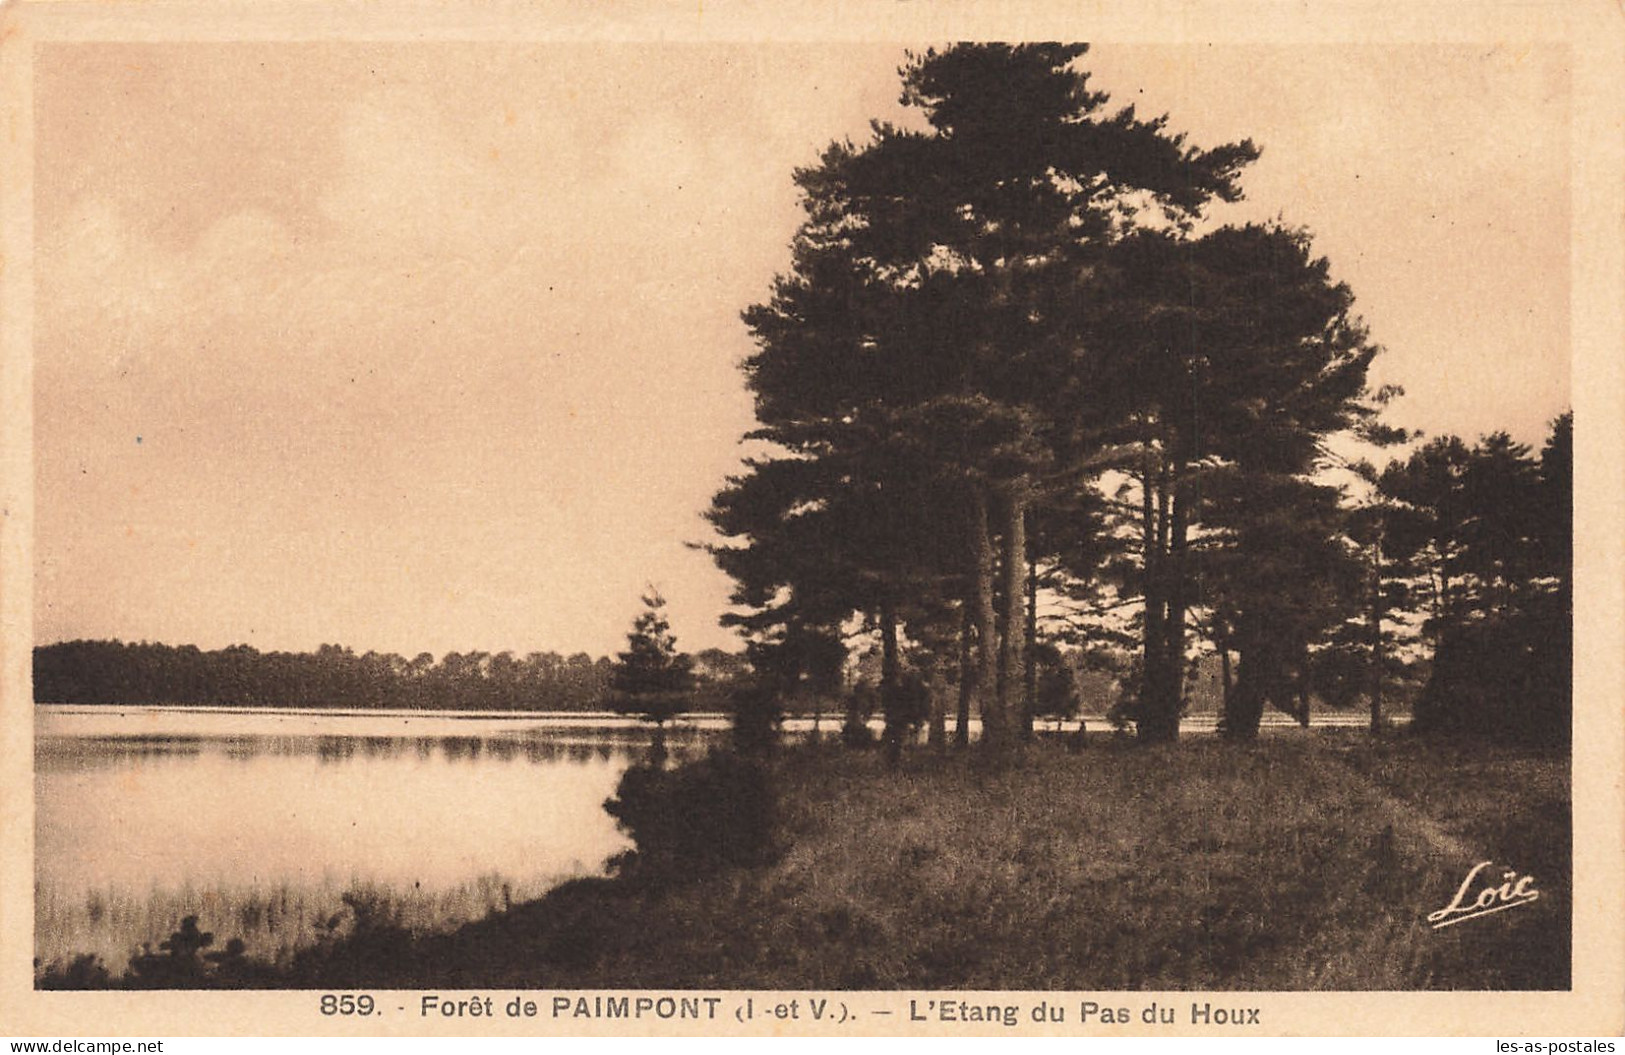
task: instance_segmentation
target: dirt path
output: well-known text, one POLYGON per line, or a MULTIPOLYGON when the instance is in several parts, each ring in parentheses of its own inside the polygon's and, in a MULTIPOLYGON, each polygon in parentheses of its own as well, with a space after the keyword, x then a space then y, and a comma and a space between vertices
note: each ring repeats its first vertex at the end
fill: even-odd
POLYGON ((1482 850, 1454 835, 1432 817, 1386 791, 1378 782, 1347 759, 1341 751, 1329 750, 1324 753, 1336 762, 1369 796, 1384 821, 1393 831, 1411 833, 1420 838, 1427 848, 1426 856, 1438 861, 1474 862, 1482 859, 1482 850))

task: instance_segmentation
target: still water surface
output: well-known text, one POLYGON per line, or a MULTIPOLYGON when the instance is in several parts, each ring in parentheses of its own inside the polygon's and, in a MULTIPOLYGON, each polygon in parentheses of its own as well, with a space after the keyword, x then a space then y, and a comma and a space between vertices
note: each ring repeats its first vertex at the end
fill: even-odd
MULTIPOLYGON (((646 750, 648 731, 615 715, 476 714, 432 712, 256 711, 196 708, 42 706, 36 709, 35 773, 37 954, 45 961, 95 950, 114 966, 144 941, 156 945, 196 905, 228 936, 264 928, 264 904, 281 897, 285 912, 315 917, 341 906, 342 893, 364 887, 419 903, 418 923, 446 924, 540 892, 568 878, 602 872, 609 858, 630 845, 602 808, 624 770, 646 750)), ((677 752, 697 750, 720 723, 699 720, 675 730, 670 741, 677 752)), ((313 934, 304 918, 260 938, 283 955, 313 934)))
MULTIPOLYGON (((223 940, 241 936, 257 958, 279 960, 329 936, 356 891, 384 899, 401 923, 420 930, 448 927, 542 893, 568 878, 603 873, 609 858, 630 846, 602 807, 626 768, 646 754, 649 732, 639 722, 610 714, 235 709, 231 708, 42 706, 35 708, 36 954, 44 968, 94 953, 116 974, 142 945, 154 948, 191 913, 223 940)), ((727 729, 723 718, 693 717, 677 724, 668 738, 674 758, 699 752, 727 729)), ((1359 724, 1361 715, 1317 714, 1315 725, 1359 724)), ((1190 716, 1185 731, 1212 734, 1212 716, 1190 716)), ((1266 727, 1288 733, 1291 720, 1271 714, 1266 727)), ((791 736, 812 730, 811 721, 785 722, 791 736)), ((840 723, 825 717, 820 726, 832 735, 840 723)))

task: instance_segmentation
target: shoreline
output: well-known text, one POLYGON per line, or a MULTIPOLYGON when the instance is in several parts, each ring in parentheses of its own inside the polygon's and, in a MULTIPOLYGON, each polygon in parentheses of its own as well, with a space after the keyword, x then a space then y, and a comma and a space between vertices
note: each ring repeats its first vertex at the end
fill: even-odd
POLYGON ((1239 747, 1204 737, 1146 750, 1101 737, 1076 754, 1045 743, 1026 748, 1018 765, 988 767, 974 757, 910 751, 895 770, 876 752, 805 746, 780 751, 767 767, 780 800, 782 853, 773 862, 700 873, 684 881, 638 875, 570 880, 541 897, 444 933, 413 937, 379 919, 358 919, 348 936, 296 959, 291 969, 253 976, 253 986, 278 988, 389 987, 957 989, 1561 989, 1568 985, 1570 925, 1569 756, 1563 752, 1332 732, 1305 739, 1270 738, 1239 747), (1474 863, 1486 857, 1536 877, 1542 898, 1524 908, 1436 933, 1426 917, 1446 904, 1474 863), (1511 776, 1522 790, 1511 813, 1501 788, 1511 776))

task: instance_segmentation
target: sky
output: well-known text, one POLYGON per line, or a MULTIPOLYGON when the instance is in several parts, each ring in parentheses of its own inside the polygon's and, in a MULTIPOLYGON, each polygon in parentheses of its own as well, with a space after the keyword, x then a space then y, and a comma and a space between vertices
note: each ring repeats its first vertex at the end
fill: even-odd
MULTIPOLYGON (((738 313, 767 296, 801 216, 791 174, 837 137, 863 138, 872 118, 897 118, 898 45, 50 44, 35 54, 35 640, 99 638, 305 650, 330 641, 365 651, 616 651, 652 582, 663 591, 682 648, 737 647, 717 624, 730 584, 692 544, 708 538, 700 513, 738 461, 752 406, 737 365, 753 349, 738 313)), ((1372 381, 1404 385, 1393 423, 1468 438, 1499 428, 1538 448, 1548 421, 1569 406, 1569 76, 1562 48, 1107 45, 1088 54, 1093 84, 1205 146, 1250 136, 1264 152, 1244 177, 1245 202, 1213 210, 1215 223, 1277 218, 1309 230, 1382 347, 1372 381)))

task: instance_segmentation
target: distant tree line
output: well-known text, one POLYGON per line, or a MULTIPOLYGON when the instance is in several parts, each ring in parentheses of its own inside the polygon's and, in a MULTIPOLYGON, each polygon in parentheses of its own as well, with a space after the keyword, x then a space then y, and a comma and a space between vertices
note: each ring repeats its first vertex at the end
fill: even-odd
MULTIPOLYGON (((39 703, 72 704, 591 711, 608 708, 614 662, 582 653, 449 652, 438 660, 426 651, 412 658, 371 651, 359 654, 338 645, 324 645, 314 652, 261 652, 244 644, 216 650, 152 643, 78 640, 34 648, 34 698, 39 703)), ((703 652, 697 661, 704 672, 726 669, 730 656, 721 652, 703 652)))

